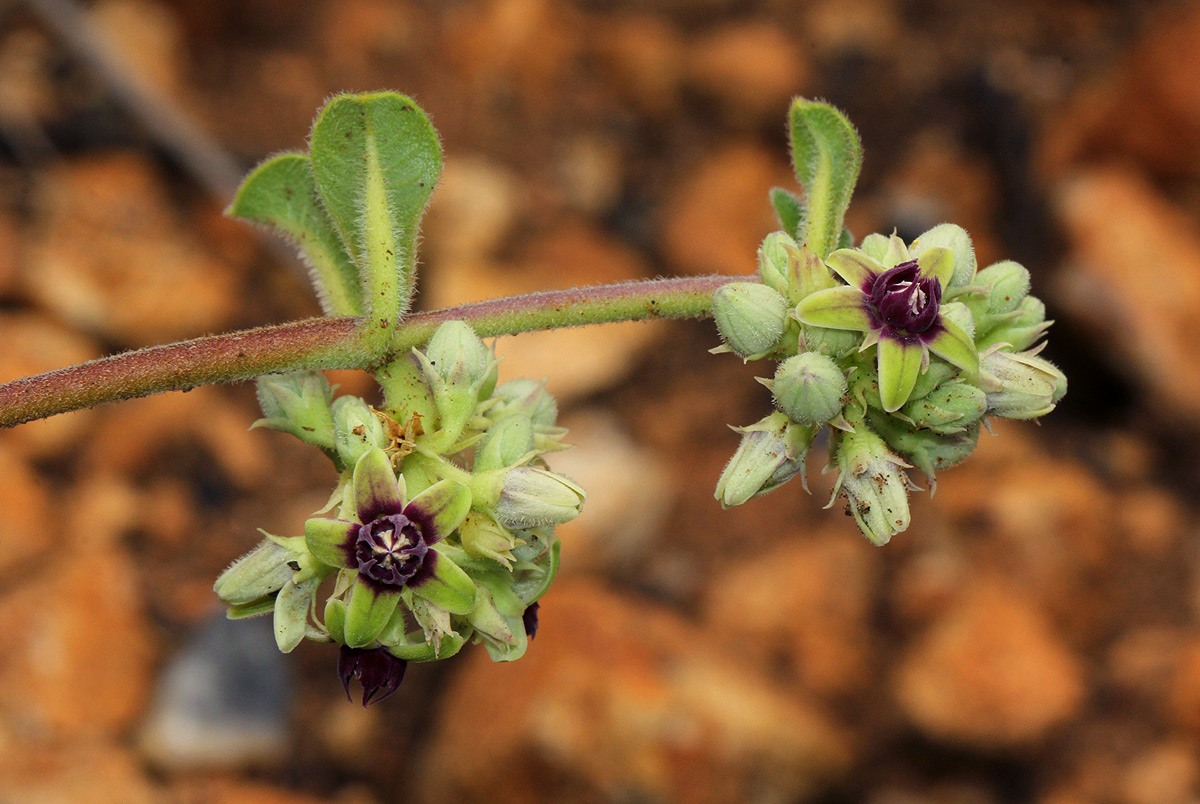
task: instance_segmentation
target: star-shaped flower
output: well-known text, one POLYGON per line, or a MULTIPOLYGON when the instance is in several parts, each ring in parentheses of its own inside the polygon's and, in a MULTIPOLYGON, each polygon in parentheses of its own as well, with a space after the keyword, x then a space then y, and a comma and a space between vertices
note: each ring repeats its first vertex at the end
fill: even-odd
POLYGON ((925 248, 914 260, 900 238, 893 236, 882 264, 860 250, 842 249, 831 253, 826 264, 849 284, 818 291, 804 298, 796 308, 797 317, 807 325, 866 332, 861 350, 877 344, 880 395, 885 411, 895 412, 908 400, 919 374, 928 368, 930 352, 963 370, 971 380, 978 376, 979 358, 972 337, 942 314, 941 303, 943 291, 955 270, 954 252, 942 247, 925 248))
POLYGON ((311 553, 324 564, 355 573, 346 604, 344 635, 349 648, 362 648, 373 644, 395 612, 404 588, 453 614, 467 614, 474 607, 475 585, 455 562, 441 553, 438 544, 460 525, 471 507, 471 493, 464 485, 450 480, 440 480, 406 503, 404 477, 397 478, 385 453, 374 447, 362 455, 355 466, 347 494, 351 495, 351 507, 356 513, 356 520, 313 518, 306 522, 305 539, 311 553))

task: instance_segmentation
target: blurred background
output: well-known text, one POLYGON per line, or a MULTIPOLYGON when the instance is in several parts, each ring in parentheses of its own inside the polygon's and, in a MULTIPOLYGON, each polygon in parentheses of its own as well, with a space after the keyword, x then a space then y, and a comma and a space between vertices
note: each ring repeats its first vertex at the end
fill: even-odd
MULTIPOLYGON (((246 429, 258 415, 251 385, 196 389, 54 418, 0 433, 0 803, 622 802, 1171 804, 1200 794, 1200 459, 1200 4, 1158 0, 1078 0, 959 3, 924 0, 310 0, 0 1, 0 380, 131 348, 319 312, 289 252, 220 214, 240 173, 270 153, 303 146, 313 113, 334 91, 394 88, 416 96, 442 134, 447 167, 424 230, 420 306, 432 308, 508 293, 662 275, 753 272, 756 245, 774 227, 766 190, 792 184, 783 121, 791 96, 823 97, 847 111, 862 133, 867 159, 848 223, 857 235, 896 228, 907 239, 946 219, 973 233, 981 265, 1009 256, 1026 264, 1057 322, 1046 355, 1067 369, 1072 392, 1041 427, 1000 422, 967 465, 942 474, 934 497, 915 495, 913 527, 884 549, 871 548, 837 506, 823 511, 832 482, 814 455, 810 497, 797 484, 725 513, 711 491, 738 438, 724 426, 756 421, 771 402, 749 366, 705 352, 718 342, 710 322, 634 324, 501 340, 502 378, 549 376, 577 448, 551 463, 590 490, 584 516, 563 529, 562 573, 542 605, 542 630, 522 662, 494 666, 478 647, 440 664, 412 666, 400 694, 368 711, 344 701, 330 646, 307 644, 283 658, 263 621, 226 623, 210 588, 215 575, 258 540, 257 527, 289 536, 325 501, 335 476, 324 458, 282 434, 246 429)), ((363 374, 336 372, 344 391, 370 393, 363 374)))

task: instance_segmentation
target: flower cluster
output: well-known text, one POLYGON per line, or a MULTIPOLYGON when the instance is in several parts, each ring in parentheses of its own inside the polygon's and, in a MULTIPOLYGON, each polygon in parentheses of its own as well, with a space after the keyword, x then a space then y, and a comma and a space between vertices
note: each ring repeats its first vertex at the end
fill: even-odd
POLYGON ((351 677, 361 681, 364 706, 389 696, 401 682, 407 662, 451 657, 469 641, 481 642, 494 661, 511 661, 522 656, 537 627, 537 602, 556 575, 559 547, 554 527, 577 516, 585 497, 581 488, 547 468, 543 455, 564 448, 555 402, 540 382, 517 380, 497 386, 497 362, 491 350, 462 322, 447 322, 438 329, 424 351, 414 350, 376 372, 386 397, 381 411, 355 396, 335 398, 323 376, 313 371, 260 378, 261 426, 286 431, 325 451, 339 471, 339 482, 327 506, 305 523, 303 535, 267 538, 219 577, 214 588, 234 618, 272 612, 279 649, 288 653, 306 637, 341 645, 337 671, 348 692, 351 677))
POLYGON ((769 358, 779 362, 773 378, 761 381, 772 391, 777 410, 753 425, 739 429, 743 440, 717 483, 716 496, 724 507, 739 505, 803 473, 807 453, 820 429, 830 424, 830 455, 839 473, 833 499, 841 493, 863 533, 875 544, 884 544, 909 526, 908 489, 913 487, 904 470, 916 466, 934 483, 937 471, 958 464, 972 452, 988 416, 1027 420, 1049 413, 1066 392, 1066 377, 1040 355, 1039 340, 1050 325, 1042 302, 1030 294, 1029 273, 1021 265, 1007 260, 978 271, 969 235, 957 225, 940 224, 906 245, 898 236, 868 235, 856 248, 842 247, 823 259, 781 231, 768 235, 759 251, 760 283, 735 283, 722 287, 714 299, 715 320, 726 345, 715 351, 732 351, 747 360, 769 358))

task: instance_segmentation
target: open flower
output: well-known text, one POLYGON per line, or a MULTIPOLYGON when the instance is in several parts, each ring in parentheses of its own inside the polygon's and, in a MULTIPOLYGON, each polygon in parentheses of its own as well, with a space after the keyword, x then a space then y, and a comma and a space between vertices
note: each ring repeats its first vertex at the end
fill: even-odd
POLYGON ((438 543, 460 526, 471 506, 471 494, 464 485, 448 480, 439 481, 406 503, 404 478, 397 480, 387 456, 375 447, 363 454, 355 466, 349 490, 358 521, 318 518, 307 520, 304 537, 311 553, 321 562, 355 574, 346 605, 344 632, 347 646, 360 649, 373 643, 391 618, 401 598, 404 588, 453 614, 466 614, 473 608, 475 586, 465 572, 439 550, 438 543))
POLYGON ((850 285, 817 291, 800 301, 795 313, 805 325, 866 332, 862 349, 878 344, 878 373, 882 404, 889 413, 897 410, 908 400, 919 374, 928 367, 930 352, 963 370, 972 379, 978 375, 978 355, 971 335, 944 316, 941 307, 942 293, 955 271, 954 255, 948 248, 929 247, 913 260, 903 242, 893 235, 882 265, 864 252, 847 248, 832 252, 826 263, 850 285))

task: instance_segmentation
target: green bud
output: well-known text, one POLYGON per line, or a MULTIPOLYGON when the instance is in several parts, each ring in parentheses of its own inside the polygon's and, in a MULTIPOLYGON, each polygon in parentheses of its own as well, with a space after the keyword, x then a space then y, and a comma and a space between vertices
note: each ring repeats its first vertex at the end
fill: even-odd
POLYGON ((317 588, 321 581, 321 577, 314 577, 297 584, 291 579, 283 586, 276 597, 274 608, 274 631, 279 650, 284 653, 290 653, 302 641, 308 630, 308 616, 317 588))
POLYGON ((1017 309, 1030 291, 1030 276, 1028 270, 1014 261, 1006 260, 992 265, 979 272, 976 277, 976 283, 988 289, 988 312, 995 314, 1007 313, 1017 309))
POLYGON ((344 395, 333 402, 333 409, 336 437, 336 448, 339 459, 345 467, 354 467, 362 455, 372 448, 384 449, 388 444, 389 439, 382 421, 365 401, 358 397, 344 395))
POLYGON ((846 381, 842 371, 829 357, 811 352, 806 352, 791 358, 778 365, 772 389, 777 406, 793 421, 805 424, 822 424, 832 419, 841 411, 846 390, 846 381))
POLYGON ((804 350, 823 354, 835 357, 860 346, 862 342, 862 333, 849 330, 844 330, 808 325, 801 325, 802 343, 804 350))
POLYGON ((1005 315, 998 316, 999 320, 986 335, 978 339, 978 346, 981 352, 987 347, 998 344, 1006 344, 1017 352, 1029 349, 1045 333, 1052 323, 1046 320, 1046 311, 1044 303, 1035 296, 1026 296, 1014 311, 1005 315))
POLYGON ((877 233, 873 233, 865 236, 859 246, 859 250, 866 254, 878 263, 883 264, 890 246, 890 238, 884 235, 877 233))
POLYGON ((518 379, 506 382, 496 388, 492 398, 499 400, 494 414, 498 417, 515 413, 527 416, 535 427, 554 427, 557 423, 557 404, 554 398, 546 389, 545 380, 518 379))
POLYGON ((448 321, 439 326, 423 351, 428 363, 427 373, 431 373, 448 385, 473 387, 477 392, 477 399, 486 398, 495 386, 494 370, 497 362, 492 352, 475 334, 468 324, 461 321, 448 321))
POLYGON ((781 231, 768 234, 758 249, 758 271, 764 285, 774 290, 784 297, 789 295, 792 273, 792 254, 798 247, 793 238, 781 231))
POLYGON ((297 554, 269 539, 264 539, 248 553, 234 562, 219 576, 214 585, 214 590, 220 600, 228 605, 244 605, 278 592, 300 567, 297 561, 297 554))
POLYGON ((535 449, 533 424, 528 416, 518 413, 502 417, 490 427, 482 442, 476 450, 474 461, 474 471, 481 472, 512 466, 530 455, 535 449))
POLYGON ((908 482, 902 468, 903 462, 890 451, 882 438, 861 425, 854 432, 841 434, 837 445, 838 487, 846 496, 850 511, 865 536, 875 545, 885 545, 896 534, 905 531, 910 523, 908 499, 908 482))
POLYGON ((468 514, 458 530, 463 548, 469 555, 493 560, 510 569, 514 560, 513 550, 526 542, 517 537, 509 530, 497 522, 487 514, 473 512, 468 514))
POLYGON ((975 317, 968 306, 960 302, 949 302, 941 305, 941 312, 945 319, 958 326, 973 339, 976 331, 975 317))
POLYGON ((724 508, 740 505, 755 497, 768 493, 802 472, 809 447, 815 434, 815 428, 791 422, 784 413, 774 412, 753 425, 734 429, 742 433, 741 442, 720 476, 714 495, 724 508))
POLYGON ((412 354, 401 354, 373 373, 384 392, 384 411, 402 427, 407 427, 416 420, 420 426, 414 428, 417 434, 435 430, 438 424, 436 407, 432 393, 424 378, 420 364, 412 354))
POLYGON ((1015 353, 994 347, 981 361, 981 384, 987 392, 988 413, 1011 419, 1033 419, 1049 413, 1066 393, 1068 379, 1056 366, 1030 352, 1015 353))
POLYGON ((787 301, 775 290, 759 283, 735 282, 721 286, 714 295, 713 302, 714 318, 721 336, 729 348, 744 359, 757 359, 770 353, 780 344, 786 325, 788 309, 787 301))
POLYGON ((906 460, 917 467, 935 484, 937 472, 954 466, 965 460, 973 451, 977 443, 981 425, 977 421, 961 432, 948 435, 941 435, 929 430, 915 430, 895 417, 871 410, 868 414, 869 423, 885 440, 890 448, 906 460))
POLYGON ((322 373, 314 371, 297 371, 288 373, 264 375, 256 379, 257 395, 264 417, 255 422, 253 427, 263 427, 289 433, 306 442, 328 450, 334 448, 334 427, 331 409, 332 390, 322 373))
POLYGON ((927 370, 918 377, 909 399, 918 399, 927 395, 947 381, 956 377, 959 371, 956 367, 944 361, 931 361, 927 370))
POLYGON ((981 418, 987 408, 987 396, 982 390, 961 380, 953 380, 943 384, 922 398, 911 398, 900 411, 918 427, 929 429, 940 434, 948 434, 961 431, 981 418))
POLYGON ((586 497, 584 490, 576 484, 562 476, 538 467, 523 466, 510 469, 494 470, 476 474, 470 483, 474 501, 491 508, 497 521, 510 528, 521 528, 561 524, 578 517, 586 497))
POLYGON ((468 621, 480 637, 490 657, 496 662, 516 660, 524 654, 528 645, 528 639, 522 618, 526 605, 512 590, 510 577, 499 573, 480 573, 476 580, 475 608, 467 615, 468 621))
POLYGON ((930 248, 941 247, 949 249, 954 255, 955 267, 946 291, 969 285, 976 274, 977 264, 970 236, 962 227, 948 223, 942 223, 930 229, 915 239, 909 249, 913 258, 919 257, 921 253, 930 248))

